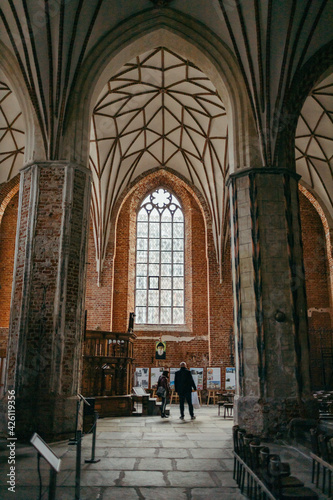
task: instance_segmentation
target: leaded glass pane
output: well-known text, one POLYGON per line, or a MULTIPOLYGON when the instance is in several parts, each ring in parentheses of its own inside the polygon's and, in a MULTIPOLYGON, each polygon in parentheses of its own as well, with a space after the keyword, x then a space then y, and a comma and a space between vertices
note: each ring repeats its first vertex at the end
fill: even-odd
POLYGON ((139 306, 145 306, 146 304, 147 298, 147 294, 146 290, 137 290, 136 293, 136 305, 139 306))
POLYGON ((183 274, 183 267, 185 266, 178 264, 173 266, 173 276, 183 276, 184 272, 183 274))
POLYGON ((143 208, 138 212, 137 220, 138 222, 141 221, 148 221, 148 215, 147 211, 143 208))
POLYGON ((183 324, 184 322, 184 309, 182 308, 178 308, 174 307, 173 310, 173 324, 183 324))
POLYGON ((182 252, 174 252, 173 257, 174 263, 183 263, 184 261, 184 253, 182 252))
POLYGON ((153 222, 159 222, 160 220, 160 214, 159 212, 155 207, 150 214, 150 221, 153 222))
POLYGON ((159 223, 156 223, 154 222, 149 224, 149 237, 152 238, 159 238, 160 234, 160 228, 159 223))
POLYGON ((172 287, 172 279, 169 277, 161 277, 161 289, 171 289, 172 287))
POLYGON ((169 324, 172 322, 171 313, 171 307, 161 307, 161 316, 160 320, 161 324, 169 324))
POLYGON ((137 250, 147 250, 148 246, 148 240, 145 238, 138 238, 137 241, 137 250))
POLYGON ((184 220, 183 214, 181 210, 178 208, 174 214, 174 222, 183 222, 184 220))
POLYGON ((148 237, 148 223, 144 222, 138 222, 137 225, 137 234, 141 236, 139 237, 146 238, 148 237))
POLYGON ((148 324, 158 324, 159 320, 159 308, 157 307, 148 307, 148 324))
POLYGON ((173 305, 176 306, 182 306, 184 305, 183 298, 183 292, 181 291, 174 291, 173 294, 173 305))
POLYGON ((160 255, 159 251, 150 251, 149 254, 149 262, 152 263, 158 263, 160 259, 160 255))
POLYGON ((182 277, 174 277, 173 280, 173 289, 178 289, 183 290, 184 288, 184 278, 182 277))
POLYGON ((162 250, 166 250, 171 251, 172 249, 172 240, 170 239, 162 239, 161 242, 161 248, 162 250))
POLYGON ((147 265, 145 264, 137 264, 137 276, 147 276, 147 265))
POLYGON ((148 293, 148 305, 151 306, 158 306, 159 304, 159 290, 149 290, 148 293))
POLYGON ((149 276, 159 276, 160 274, 159 268, 159 264, 149 264, 149 276))
POLYGON ((171 306, 172 304, 172 300, 171 302, 172 297, 171 294, 171 290, 162 290, 161 293, 161 306, 171 306))
POLYGON ((184 248, 184 242, 183 238, 181 239, 174 239, 173 242, 173 249, 177 251, 180 250, 182 251, 184 248))
POLYGON ((149 239, 149 249, 152 250, 159 250, 160 246, 160 240, 158 239, 149 239))
POLYGON ((162 223, 165 222, 171 222, 172 218, 172 216, 169 210, 167 209, 165 209, 162 214, 161 219, 162 223))
POLYGON ((164 263, 171 263, 172 261, 172 256, 171 252, 162 252, 161 255, 161 262, 164 263))
POLYGON ((137 218, 136 286, 136 323, 161 324, 180 324, 184 322, 184 216, 178 201, 168 190, 160 188, 146 196, 140 207, 137 218))
POLYGON ((161 278, 153 276, 149 276, 148 281, 148 287, 149 289, 153 289, 158 290, 159 288, 159 279, 161 278))
POLYGON ((183 232, 184 230, 184 225, 181 223, 174 223, 173 228, 174 231, 173 234, 175 238, 182 238, 184 234, 183 232))
POLYGON ((161 237, 164 238, 171 238, 172 234, 172 224, 170 223, 162 223, 161 226, 161 237))
POLYGON ((136 323, 146 323, 147 319, 146 318, 146 307, 136 307, 136 317, 135 319, 136 323))
POLYGON ((147 287, 147 278, 145 277, 141 277, 137 276, 136 281, 136 288, 139 289, 146 289, 147 287))
POLYGON ((168 264, 161 264, 161 276, 171 276, 171 274, 172 266, 168 264))
POLYGON ((137 262, 140 263, 146 263, 147 261, 147 251, 137 251, 137 262))

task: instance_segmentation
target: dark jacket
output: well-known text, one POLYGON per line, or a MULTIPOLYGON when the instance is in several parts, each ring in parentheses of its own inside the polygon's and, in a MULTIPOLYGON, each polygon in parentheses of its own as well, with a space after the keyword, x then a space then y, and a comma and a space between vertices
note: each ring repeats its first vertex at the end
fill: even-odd
POLYGON ((179 394, 184 394, 190 392, 191 392, 192 388, 196 391, 196 386, 193 379, 191 372, 186 368, 181 366, 180 370, 175 373, 175 391, 179 394))
POLYGON ((158 380, 158 382, 157 387, 161 386, 166 389, 166 396, 168 396, 170 392, 170 388, 168 378, 163 375, 161 375, 158 380))

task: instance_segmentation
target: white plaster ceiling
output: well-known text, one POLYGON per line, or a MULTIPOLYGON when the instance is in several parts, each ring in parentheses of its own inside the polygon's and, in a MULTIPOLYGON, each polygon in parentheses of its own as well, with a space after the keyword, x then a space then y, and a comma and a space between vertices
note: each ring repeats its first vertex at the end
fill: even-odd
POLYGON ((333 73, 317 85, 312 91, 304 103, 297 126, 295 143, 296 149, 295 153, 296 157, 296 171, 302 176, 302 180, 310 190, 316 194, 320 202, 329 214, 333 217, 333 73))
POLYGON ((9 180, 18 173, 23 164, 25 139, 25 129, 23 117, 16 97, 9 87, 8 83, 4 75, 0 71, 0 184, 9 180))
MULTIPOLYGON (((211 45, 223 42, 237 62, 244 81, 260 138, 261 163, 265 166, 273 166, 277 156, 276 140, 279 127, 272 126, 281 114, 284 99, 309 60, 332 40, 333 0, 319 0, 315 2, 300 0, 285 0, 281 8, 281 0, 169 0, 166 7, 156 9, 151 0, 76 0, 57 2, 42 2, 22 0, 14 0, 0 4, 0 42, 16 62, 20 77, 25 84, 40 129, 45 158, 52 160, 61 157, 62 139, 71 103, 85 63, 97 45, 114 32, 121 33, 133 25, 138 15, 143 22, 149 19, 194 30, 202 37, 211 45)), ((112 101, 104 118, 115 128, 103 132, 105 139, 101 138, 102 116, 93 116, 98 126, 93 132, 95 143, 91 152, 94 176, 93 214, 99 241, 98 259, 102 261, 108 230, 108 217, 116 198, 127 184, 148 167, 166 164, 171 168, 175 168, 200 189, 211 210, 216 244, 219 249, 223 208, 224 178, 227 166, 226 129, 224 117, 216 117, 217 98, 208 80, 204 80, 207 92, 216 104, 206 104, 206 110, 201 114, 197 108, 202 107, 203 99, 198 96, 198 83, 180 74, 186 67, 162 71, 155 62, 149 73, 145 70, 145 83, 134 83, 126 90, 136 92, 135 96, 125 96, 126 106, 137 106, 129 113, 109 118, 117 104, 112 101), (174 88, 159 90, 161 74, 174 78, 174 88), (168 127, 169 120, 180 128, 161 130, 161 123, 168 127), (159 117, 150 122, 144 112, 153 114, 155 109, 159 117), (176 112, 184 111, 184 117, 170 114, 174 107, 176 112), (134 129, 148 124, 152 130, 134 129), (211 123, 217 130, 210 130, 207 123, 211 123), (139 90, 140 85, 144 87, 141 96, 139 90), (165 101, 160 110, 157 105, 165 101)), ((297 132, 296 147, 297 170, 332 215, 332 167, 331 163, 332 127, 332 92, 312 94, 305 105, 297 132), (322 117, 317 106, 326 111, 322 117)), ((7 82, 0 74, 1 90, 0 183, 9 180, 20 170, 23 156, 22 118, 12 95, 6 88, 7 82)), ((138 21, 134 31, 138 36, 142 27, 138 21)), ((107 98, 114 99, 112 92, 107 98)))
POLYGON ((156 48, 129 61, 105 86, 94 109, 91 130, 90 167, 93 173, 93 216, 96 229, 103 229, 95 234, 100 252, 99 259, 103 260, 105 249, 108 239, 110 215, 115 202, 124 189, 140 175, 156 167, 167 167, 184 177, 203 194, 211 211, 216 247, 219 248, 220 235, 225 209, 224 185, 228 170, 227 116, 223 104, 210 80, 197 68, 187 60, 164 48, 156 48))
MULTIPOLYGON (((108 239, 111 210, 122 191, 138 176, 152 168, 166 166, 176 171, 197 187, 204 196, 211 210, 216 247, 220 252, 221 230, 225 209, 224 181, 228 171, 227 121, 223 105, 212 84, 202 72, 187 61, 165 49, 155 49, 129 62, 105 86, 95 107, 92 120, 91 137, 90 164, 93 174, 93 191, 92 210, 97 248, 97 260, 101 269, 108 239)), ((316 86, 305 101, 297 127, 295 147, 296 169, 307 187, 314 193, 327 213, 333 218, 333 167, 332 163, 333 145, 333 73, 316 86)), ((0 183, 8 181, 18 173, 23 164, 24 152, 24 123, 17 99, 10 89, 4 74, 0 72, 0 183)))

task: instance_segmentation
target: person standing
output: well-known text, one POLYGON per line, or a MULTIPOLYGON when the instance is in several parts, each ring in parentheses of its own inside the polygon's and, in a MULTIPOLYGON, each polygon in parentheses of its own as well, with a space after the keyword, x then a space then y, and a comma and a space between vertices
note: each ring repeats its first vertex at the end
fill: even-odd
POLYGON ((192 388, 196 391, 196 386, 191 373, 187 368, 185 362, 180 362, 180 369, 175 374, 175 391, 179 394, 180 410, 181 415, 179 419, 184 420, 184 406, 185 400, 187 401, 191 418, 193 421, 195 418, 193 408, 191 393, 192 393, 192 388))
POLYGON ((161 376, 159 377, 158 381, 157 388, 161 386, 165 389, 165 395, 161 397, 162 402, 161 407, 161 418, 168 418, 168 414, 167 416, 165 412, 166 409, 167 399, 170 393, 170 387, 168 379, 169 375, 168 371, 163 371, 161 376))

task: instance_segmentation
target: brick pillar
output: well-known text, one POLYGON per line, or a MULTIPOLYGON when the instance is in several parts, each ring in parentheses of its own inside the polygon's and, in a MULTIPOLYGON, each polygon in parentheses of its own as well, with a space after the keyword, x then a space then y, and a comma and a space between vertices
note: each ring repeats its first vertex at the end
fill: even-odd
MULTIPOLYGON (((18 437, 29 438, 35 431, 47 439, 73 434, 75 425, 76 404, 80 381, 81 361, 81 344, 83 325, 87 237, 89 224, 90 194, 90 172, 84 167, 59 161, 32 164, 22 170, 21 177, 17 236, 7 362, 8 371, 6 385, 7 390, 16 390, 16 432, 18 437)), ((2 413, 6 412, 6 403, 2 401, 2 413)))
POLYGON ((309 358, 305 290, 298 194, 298 176, 285 169, 262 168, 242 172, 231 177, 230 182, 232 257, 236 343, 236 361, 238 370, 238 393, 235 398, 235 421, 251 433, 265 435, 284 430, 291 418, 309 416, 315 413, 310 387, 309 358))

